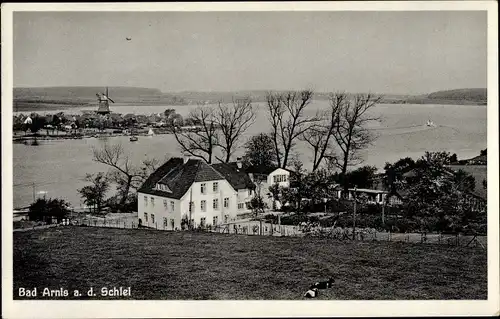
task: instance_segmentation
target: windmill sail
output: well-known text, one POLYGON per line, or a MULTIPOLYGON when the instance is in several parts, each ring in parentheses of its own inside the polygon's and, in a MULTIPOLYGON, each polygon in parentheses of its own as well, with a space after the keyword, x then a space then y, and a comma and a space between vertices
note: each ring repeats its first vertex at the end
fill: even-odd
POLYGON ((109 106, 109 101, 114 102, 111 98, 110 99, 108 93, 108 89, 106 86, 106 93, 104 94, 105 93, 96 94, 98 98, 98 104, 99 104, 97 112, 99 114, 107 114, 111 113, 109 106))

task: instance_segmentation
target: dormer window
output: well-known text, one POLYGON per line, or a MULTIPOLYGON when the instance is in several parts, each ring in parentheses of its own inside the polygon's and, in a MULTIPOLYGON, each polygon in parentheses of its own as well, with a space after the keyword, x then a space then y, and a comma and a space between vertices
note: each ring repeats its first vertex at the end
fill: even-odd
POLYGON ((155 188, 158 190, 168 192, 170 192, 169 188, 165 185, 163 184, 157 183, 155 188))

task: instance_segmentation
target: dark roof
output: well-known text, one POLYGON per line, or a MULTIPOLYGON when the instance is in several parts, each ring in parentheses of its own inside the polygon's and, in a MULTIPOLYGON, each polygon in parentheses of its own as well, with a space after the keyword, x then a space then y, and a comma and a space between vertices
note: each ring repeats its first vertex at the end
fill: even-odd
POLYGON ((201 160, 195 159, 189 159, 184 165, 183 158, 172 158, 150 176, 139 190, 138 192, 167 197, 171 198, 180 199, 188 190, 194 182, 200 182, 225 179, 224 177, 212 167, 201 160), (155 189, 157 183, 166 184, 171 191, 169 192, 155 189))
MULTIPOLYGON (((274 171, 280 168, 281 167, 275 166, 253 165, 243 165, 243 169, 248 173, 257 174, 268 175, 274 171)), ((291 173, 293 173, 293 171, 289 169, 285 168, 281 168, 291 173)))
POLYGON ((171 158, 154 172, 150 175, 139 189, 138 192, 144 193, 161 196, 165 196, 165 192, 160 191, 155 189, 156 184, 167 174, 183 164, 183 158, 171 158))
POLYGON ((216 169, 220 173, 224 176, 224 177, 230 184, 235 190, 242 189, 255 189, 255 186, 246 172, 243 168, 238 168, 236 161, 231 163, 223 163, 213 164, 212 167, 216 169))

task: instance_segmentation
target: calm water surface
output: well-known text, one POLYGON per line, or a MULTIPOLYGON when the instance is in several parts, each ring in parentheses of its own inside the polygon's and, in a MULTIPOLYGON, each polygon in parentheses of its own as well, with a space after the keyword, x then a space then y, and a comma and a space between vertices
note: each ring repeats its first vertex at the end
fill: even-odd
MULTIPOLYGON (((371 130, 377 137, 374 143, 363 153, 364 163, 382 168, 385 162, 392 162, 407 156, 418 158, 426 151, 448 151, 457 154, 459 158, 473 157, 487 146, 487 110, 485 106, 445 105, 379 105, 372 112, 382 117, 382 122, 371 124, 371 130), (428 127, 424 125, 430 118, 438 127, 428 127)), ((43 141, 37 146, 13 144, 13 157, 14 207, 28 206, 33 201, 33 183, 35 183, 35 197, 40 192, 47 192, 46 196, 64 198, 77 207, 82 204, 77 190, 87 184, 83 181, 86 173, 95 173, 109 170, 106 166, 92 161, 92 147, 100 147, 106 142, 121 143, 133 162, 139 164, 144 158, 156 158, 162 161, 169 157, 181 155, 173 135, 158 135, 150 137, 139 137, 139 142, 130 142, 128 137, 113 137, 105 140, 93 138, 77 140, 43 141)), ((162 112, 167 108, 174 108, 185 117, 194 106, 167 107, 163 106, 119 106, 113 111, 124 114, 128 113, 145 114, 162 112)), ((247 136, 268 130, 268 123, 264 105, 258 105, 259 110, 256 122, 247 132, 247 136)), ((311 165, 311 151, 304 145, 298 142, 295 152, 309 169, 311 165)), ((327 102, 319 101, 311 105, 311 112, 327 108, 327 102)), ((66 111, 71 114, 76 111, 66 111)))

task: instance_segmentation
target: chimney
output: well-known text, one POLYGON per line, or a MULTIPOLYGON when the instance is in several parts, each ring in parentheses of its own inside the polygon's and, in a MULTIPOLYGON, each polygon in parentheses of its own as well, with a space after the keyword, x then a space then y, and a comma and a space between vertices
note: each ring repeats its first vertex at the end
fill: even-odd
POLYGON ((242 161, 241 163, 242 158, 240 157, 238 157, 237 160, 236 164, 237 162, 237 166, 240 170, 242 167, 242 161))

